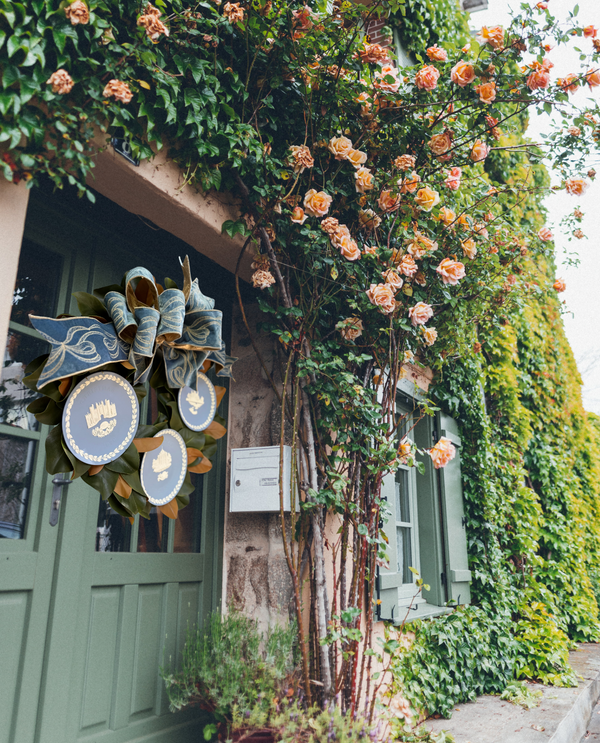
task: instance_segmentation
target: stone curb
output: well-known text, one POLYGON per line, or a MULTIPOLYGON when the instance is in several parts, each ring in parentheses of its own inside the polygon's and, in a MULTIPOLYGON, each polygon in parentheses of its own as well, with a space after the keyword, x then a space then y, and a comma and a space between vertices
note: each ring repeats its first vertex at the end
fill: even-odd
POLYGON ((593 710, 600 697, 600 672, 594 678, 590 680, 578 696, 575 701, 571 709, 558 726, 553 736, 550 738, 549 743, 578 743, 586 733, 593 710))

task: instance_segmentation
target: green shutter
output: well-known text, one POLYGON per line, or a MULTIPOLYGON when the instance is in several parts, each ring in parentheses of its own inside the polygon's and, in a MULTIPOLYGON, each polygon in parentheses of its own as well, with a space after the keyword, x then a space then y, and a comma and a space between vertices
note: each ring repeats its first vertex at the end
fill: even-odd
POLYGON ((400 613, 398 605, 398 589, 402 582, 402 576, 396 571, 397 561, 396 528, 396 487, 394 474, 390 474, 383 478, 381 489, 381 496, 386 499, 390 513, 389 520, 384 526, 383 530, 389 541, 387 551, 389 559, 389 569, 380 566, 378 576, 378 597, 381 602, 378 606, 377 619, 389 621, 399 621, 400 613))
POLYGON ((444 526, 444 538, 446 565, 447 599, 461 604, 471 603, 470 589, 471 575, 468 566, 467 542, 464 520, 460 456, 461 444, 457 423, 450 417, 442 413, 437 416, 437 431, 438 439, 443 436, 451 440, 457 449, 457 455, 445 467, 438 470, 444 526))

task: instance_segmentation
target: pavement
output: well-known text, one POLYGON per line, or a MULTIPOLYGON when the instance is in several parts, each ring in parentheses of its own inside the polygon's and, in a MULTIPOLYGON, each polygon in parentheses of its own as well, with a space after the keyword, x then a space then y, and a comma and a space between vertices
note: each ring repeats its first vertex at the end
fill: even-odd
POLYGON ((526 710, 496 696, 482 696, 471 702, 457 705, 451 719, 431 719, 426 721, 426 726, 434 732, 445 730, 453 735, 457 743, 591 743, 600 739, 600 644, 580 644, 577 650, 570 653, 570 663, 580 679, 578 688, 562 688, 536 684, 532 687, 543 692, 539 706, 530 710, 526 710))

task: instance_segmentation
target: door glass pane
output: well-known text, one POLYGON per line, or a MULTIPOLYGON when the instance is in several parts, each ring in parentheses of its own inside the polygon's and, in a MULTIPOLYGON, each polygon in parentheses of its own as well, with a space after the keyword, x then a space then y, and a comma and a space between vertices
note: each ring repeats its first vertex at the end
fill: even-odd
POLYGON ((153 507, 149 519, 138 517, 139 525, 137 552, 167 552, 168 540, 169 519, 165 516, 155 507, 153 507))
POLYGON ((96 533, 96 541, 95 550, 98 552, 130 552, 131 530, 130 520, 117 513, 110 507, 108 503, 100 498, 99 512, 96 533))
POLYGON ((11 315, 11 320, 29 326, 28 314, 32 313, 45 316, 53 316, 55 312, 63 267, 61 257, 57 254, 28 240, 23 240, 17 276, 13 298, 13 305, 11 315))
POLYGON ((412 531, 411 527, 397 527, 397 566, 398 574, 402 576, 402 584, 409 584, 414 582, 414 576, 408 567, 415 567, 412 563, 412 531))
POLYGON ((204 475, 192 474, 192 479, 195 486, 195 490, 190 496, 190 503, 183 509, 178 512, 178 518, 174 522, 174 552, 201 552, 200 538, 201 532, 202 498, 204 475))
POLYGON ((23 538, 28 500, 31 484, 31 475, 33 470, 36 442, 5 435, 0 435, 0 538, 7 538, 18 539, 23 538))
POLYGON ((3 366, 0 372, 0 422, 9 425, 28 430, 38 430, 39 425, 32 414, 26 411, 27 405, 39 395, 22 384, 25 368, 30 361, 46 352, 49 344, 42 340, 23 333, 11 330, 8 335, 3 366))
POLYGON ((405 523, 411 523, 410 502, 409 477, 409 470, 399 469, 396 475, 396 515, 397 521, 405 523))

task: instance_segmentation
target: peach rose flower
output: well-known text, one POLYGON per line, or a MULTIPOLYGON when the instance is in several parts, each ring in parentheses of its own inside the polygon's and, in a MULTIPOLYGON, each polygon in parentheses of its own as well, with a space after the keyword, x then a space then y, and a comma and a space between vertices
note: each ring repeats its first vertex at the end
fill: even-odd
POLYGON ((596 38, 597 34, 597 29, 593 26, 595 25, 589 25, 583 28, 583 34, 585 38, 596 38))
POLYGON ((586 81, 590 88, 600 86, 600 69, 596 69, 594 70, 589 70, 585 76, 586 81))
POLYGON ((161 11, 149 3, 148 3, 145 10, 145 13, 139 16, 137 20, 137 25, 145 28, 147 36, 153 41, 158 41, 160 35, 164 35, 169 36, 169 31, 162 21, 160 19, 161 11))
POLYGON ((354 167, 358 168, 366 162, 367 158, 367 153, 356 149, 351 149, 346 158, 354 167))
POLYGON ((365 43, 364 49, 359 50, 357 57, 364 63, 376 63, 380 64, 389 61, 389 49, 385 48, 378 44, 374 43, 373 44, 365 43))
POLYGON ((400 257, 397 267, 401 273, 411 279, 418 271, 418 267, 415 261, 411 255, 407 254, 400 257))
POLYGON ((460 243, 464 254, 470 259, 473 260, 476 256, 477 252, 477 248, 475 242, 471 237, 466 240, 460 243))
POLYGON ((252 279, 253 287, 263 290, 275 283, 275 279, 273 275, 267 270, 259 269, 252 275, 252 279))
POLYGON ((103 96, 106 98, 113 97, 125 104, 129 103, 132 99, 133 95, 127 83, 114 79, 113 79, 108 82, 103 91, 103 96))
POLYGON ((381 223, 381 218, 371 209, 361 209, 359 212, 358 217, 360 228, 365 230, 369 232, 377 228, 381 223))
POLYGON ((392 65, 388 64, 383 66, 380 71, 375 73, 374 87, 385 92, 397 92, 400 86, 401 82, 398 76, 398 70, 392 65), (388 81, 388 77, 392 79, 392 82, 388 81))
POLYGON ((583 177, 579 176, 572 176, 567 179, 565 185, 566 190, 569 194, 578 196, 582 196, 588 189, 590 184, 583 177))
POLYGON ((557 84, 566 92, 570 94, 576 92, 578 88, 578 76, 570 72, 566 77, 557 79, 557 84))
POLYGON ((344 241, 351 238, 351 234, 349 228, 345 225, 339 224, 330 234, 330 238, 334 246, 341 248, 344 241))
POLYGON ((364 329, 363 324, 361 319, 357 317, 350 317, 338 323, 337 328, 344 339, 350 341, 354 342, 357 338, 361 336, 364 329))
POLYGON ((374 178, 372 173, 368 168, 361 166, 357 168, 354 174, 356 191, 359 193, 364 193, 374 188, 374 178))
POLYGON ((339 222, 336 218, 332 217, 328 217, 323 219, 320 225, 321 229, 329 235, 333 235, 339 226, 339 222))
POLYGON ((405 171, 415 168, 416 160, 415 156, 405 154, 400 156, 396 157, 394 161, 394 166, 400 170, 405 171))
POLYGON ((454 286, 458 284, 459 280, 465 277, 465 268, 463 263, 448 258, 444 258, 437 268, 436 271, 441 277, 444 284, 454 286))
POLYGON ((416 190, 421 179, 417 172, 413 171, 410 175, 408 175, 404 178, 399 180, 398 184, 400 188, 400 193, 414 193, 416 190))
POLYGON ((302 208, 297 206, 293 209, 291 217, 291 221, 300 225, 304 224, 304 223, 308 217, 302 208))
POLYGON ((81 0, 76 0, 65 7, 65 15, 72 25, 76 25, 80 24, 84 25, 89 22, 89 10, 86 4, 81 0))
POLYGON ((502 26, 487 27, 483 26, 476 38, 481 45, 488 44, 494 49, 502 49, 504 45, 504 31, 502 26))
POLYGON ((432 306, 424 302, 419 302, 408 310, 408 314, 413 326, 424 325, 433 315, 433 311, 432 306))
POLYGON ((310 189, 306 194, 304 198, 304 204, 305 210, 310 216, 317 217, 323 217, 328 211, 332 202, 332 197, 323 191, 318 192, 314 189, 310 189))
POLYGON ((432 65, 426 65, 418 71, 415 77, 415 84, 419 89, 428 90, 432 90, 436 88, 440 73, 438 69, 432 65))
POLYGON ((449 132, 445 130, 445 132, 435 135, 429 140, 428 145, 432 152, 437 156, 444 154, 452 147, 452 138, 449 132))
POLYGON ((528 77, 526 83, 530 90, 534 91, 538 89, 544 89, 548 88, 550 81, 550 76, 547 70, 542 69, 540 70, 534 70, 528 77))
POLYGON ((343 256, 348 260, 355 261, 361 258, 361 252, 355 240, 350 237, 350 235, 343 235, 338 239, 338 244, 342 256, 343 256))
POLYGON ((479 96, 481 102, 487 104, 491 104, 495 100, 497 92, 496 89, 496 84, 493 82, 486 82, 488 83, 483 83, 475 87, 475 90, 479 96))
POLYGON ((461 59, 451 70, 451 81, 460 86, 461 87, 465 87, 474 81, 475 77, 475 72, 473 66, 461 59))
POLYGON ((400 205, 400 196, 394 193, 390 190, 383 190, 378 199, 379 208, 384 212, 390 213, 397 210, 400 205))
POLYGON ((382 273, 383 277, 386 283, 390 285, 393 289, 395 291, 399 290, 403 285, 404 281, 398 274, 397 272, 392 269, 388 269, 388 270, 382 273))
POLYGON ((415 260, 419 260, 429 253, 434 252, 438 249, 438 243, 428 237, 416 229, 413 240, 412 238, 407 247, 407 251, 415 260))
POLYGON ((554 282, 553 287, 558 293, 564 292, 566 288, 566 284, 564 280, 559 278, 554 282))
POLYGON ((429 450, 429 454, 434 464, 435 469, 439 469, 444 467, 456 456, 456 448, 449 439, 445 437, 441 437, 439 441, 429 450))
POLYGON ((480 140, 476 140, 471 150, 470 157, 473 162, 480 162, 486 159, 491 149, 490 147, 480 140))
POLYGON ((462 169, 459 167, 452 167, 444 182, 445 185, 452 190, 455 191, 459 189, 461 184, 462 169))
POLYGON ((549 241, 553 239, 553 235, 549 228, 546 225, 539 230, 537 234, 539 238, 543 241, 549 241))
POLYGON ((579 229, 577 229, 573 231, 573 235, 578 239, 583 239, 585 236, 582 230, 578 228, 579 229))
POLYGON ((405 350, 403 360, 404 363, 412 363, 414 360, 414 353, 410 350, 405 350))
POLYGON ((334 154, 336 160, 342 160, 347 159, 348 155, 353 148, 352 140, 344 136, 336 137, 331 139, 328 145, 328 149, 334 154))
POLYGON ((295 145, 290 147, 293 164, 294 173, 302 173, 308 168, 312 168, 314 165, 314 158, 312 157, 310 149, 304 145, 295 145))
POLYGON ((439 203, 440 199, 439 193, 433 190, 428 187, 424 187, 418 191, 415 197, 415 203, 424 211, 429 212, 439 203))
POLYGON ((245 13, 244 9, 241 7, 240 3, 227 2, 223 9, 223 13, 231 25, 244 21, 245 13))
POLYGON ((412 710, 409 701, 400 696, 395 696, 390 704, 390 706, 396 716, 405 720, 409 725, 412 719, 412 710))
POLYGON ((424 327, 424 325, 422 329, 424 342, 429 346, 433 345, 437 339, 438 333, 436 329, 432 327, 424 327))
POLYGON ((415 276, 414 278, 414 282, 423 287, 427 284, 426 278, 423 272, 419 270, 415 276))
POLYGON ((576 126, 572 125, 567 128, 567 132, 570 136, 577 137, 581 135, 581 129, 576 126))
POLYGON ((388 284, 371 284, 369 289, 366 293, 371 303, 376 306, 385 314, 389 314, 395 310, 397 303, 394 297, 394 289, 388 284))
POLYGON ((446 50, 437 45, 427 48, 426 53, 430 60, 435 61, 439 61, 443 62, 447 61, 448 57, 446 50))
POLYGON ((61 68, 54 72, 47 81, 46 84, 52 85, 52 92, 63 95, 70 92, 74 84, 74 82, 67 71, 61 68))
POLYGON ((366 91, 361 92, 355 99, 355 101, 361 104, 361 112, 364 116, 368 114, 372 107, 371 99, 369 95, 366 91))
POLYGON ((442 207, 439 212, 439 216, 438 219, 443 222, 444 225, 448 226, 452 224, 455 220, 456 216, 455 212, 450 209, 446 207, 442 207))

